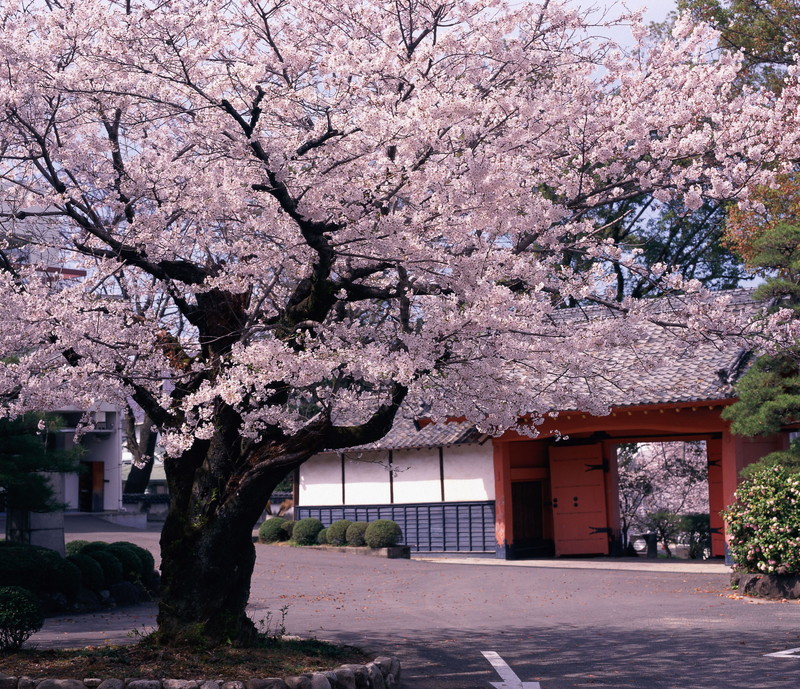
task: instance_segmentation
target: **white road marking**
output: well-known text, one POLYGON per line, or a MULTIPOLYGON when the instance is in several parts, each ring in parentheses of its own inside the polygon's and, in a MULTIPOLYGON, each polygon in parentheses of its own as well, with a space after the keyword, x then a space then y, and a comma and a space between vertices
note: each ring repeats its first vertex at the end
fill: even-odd
POLYGON ((767 654, 765 654, 765 657, 782 657, 795 658, 800 659, 800 648, 794 648, 783 651, 767 654))
POLYGON ((495 651, 483 651, 482 653, 504 682, 490 682, 495 689, 541 689, 539 682, 522 682, 519 678, 503 659, 495 651))

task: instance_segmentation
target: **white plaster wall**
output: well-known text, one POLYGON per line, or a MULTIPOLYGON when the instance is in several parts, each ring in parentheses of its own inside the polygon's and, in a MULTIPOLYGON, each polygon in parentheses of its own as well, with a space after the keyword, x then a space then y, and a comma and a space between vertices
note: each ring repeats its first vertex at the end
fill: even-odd
POLYGON ((445 502, 495 500, 493 461, 493 448, 490 440, 482 445, 473 445, 446 447, 444 451, 445 502))
POLYGON ((301 465, 299 476, 299 494, 298 499, 299 505, 321 506, 326 505, 342 505, 341 460, 337 453, 324 453, 312 457, 301 465))
POLYGON ((67 505, 67 509, 77 510, 79 506, 78 500, 79 490, 79 477, 77 473, 69 473, 64 475, 64 501, 67 505))
POLYGON ((394 474, 393 490, 395 503, 441 502, 441 491, 439 453, 437 448, 432 449, 399 450, 393 451, 393 465, 399 470, 394 474))
POLYGON ((345 500, 348 505, 369 504, 388 504, 390 500, 390 483, 388 465, 388 452, 345 452, 345 500))

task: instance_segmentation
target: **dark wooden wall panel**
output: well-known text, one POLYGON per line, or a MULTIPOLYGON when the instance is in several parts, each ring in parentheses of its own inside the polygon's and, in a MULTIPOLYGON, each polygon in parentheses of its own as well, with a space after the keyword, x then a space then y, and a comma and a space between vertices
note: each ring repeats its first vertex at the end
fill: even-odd
POLYGON ((391 519, 399 524, 403 532, 402 544, 410 546, 414 552, 495 552, 495 501, 477 502, 396 504, 390 505, 318 506, 299 506, 295 508, 297 519, 312 517, 319 519, 326 527, 340 519, 369 522, 378 519, 391 519))

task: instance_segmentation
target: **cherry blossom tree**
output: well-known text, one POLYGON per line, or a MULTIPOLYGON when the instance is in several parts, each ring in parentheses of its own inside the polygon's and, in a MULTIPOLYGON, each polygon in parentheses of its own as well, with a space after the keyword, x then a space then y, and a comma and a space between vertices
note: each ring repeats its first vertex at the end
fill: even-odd
POLYGON ((658 366, 640 341, 654 321, 675 331, 677 348, 722 333, 724 308, 697 286, 600 238, 591 212, 645 193, 696 210, 705 198, 742 198, 749 183, 769 183, 771 168, 795 150, 798 134, 795 87, 775 94, 729 90, 740 66, 736 55, 710 53, 715 35, 681 20, 664 44, 628 51, 595 40, 576 12, 555 2, 507 6, 496 0, 433 2, 414 0, 214 0, 11 2, 0 7, 0 170, 3 232, 0 391, 6 415, 70 403, 89 410, 98 400, 139 404, 161 436, 171 503, 161 539, 163 595, 157 620, 162 643, 252 641, 255 629, 245 612, 255 555, 250 532, 275 484, 314 453, 376 441, 389 430, 400 407, 434 417, 463 416, 491 433, 557 409, 576 408, 603 414, 617 373, 605 355, 611 348, 636 347, 643 366, 658 366), (644 275, 672 300, 613 300, 618 266, 644 275), (571 302, 609 310, 604 319, 560 307, 571 302), (566 253, 592 258, 585 271, 572 270, 566 253))

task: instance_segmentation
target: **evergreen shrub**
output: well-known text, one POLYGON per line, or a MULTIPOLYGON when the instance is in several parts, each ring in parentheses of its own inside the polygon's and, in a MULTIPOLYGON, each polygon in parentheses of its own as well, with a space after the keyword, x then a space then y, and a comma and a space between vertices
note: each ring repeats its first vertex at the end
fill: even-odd
POLYGON ((744 480, 735 493, 735 502, 723 512, 729 536, 729 548, 738 570, 757 573, 800 574, 800 474, 791 471, 781 465, 764 466, 744 480))
POLYGON ((317 545, 328 545, 327 538, 327 529, 323 528, 317 535, 317 545))
POLYGON ((28 638, 42 627, 44 620, 41 606, 36 596, 30 591, 24 588, 16 586, 0 587, 0 651, 13 651, 19 649, 28 638))
POLYGON ((365 544, 371 548, 379 548, 390 547, 396 545, 402 537, 402 531, 398 524, 391 520, 380 519, 369 523, 365 531, 365 544))
POLYGON ((102 567, 97 561, 88 555, 80 554, 68 556, 67 561, 73 564, 79 569, 83 586, 92 591, 98 591, 104 588, 104 576, 102 567))
POLYGON ((333 522, 327 529, 327 543, 334 546, 343 546, 346 542, 346 533, 348 528, 352 523, 350 520, 342 519, 333 522))
POLYGON ((120 560, 123 568, 123 579, 132 582, 140 581, 145 574, 144 565, 137 552, 128 546, 119 543, 115 545, 109 545, 106 552, 110 553, 120 560))
POLYGON ((89 545, 89 541, 85 540, 74 540, 69 542, 65 544, 66 553, 67 557, 79 554, 82 548, 89 545))
POLYGON ((316 545, 318 533, 324 528, 322 522, 318 519, 309 517, 300 520, 295 523, 292 534, 293 540, 299 545, 316 545))
POLYGON ((88 550, 84 549, 80 554, 85 554, 96 561, 102 567, 104 582, 104 588, 109 588, 114 584, 123 580, 123 566, 120 560, 112 553, 107 550, 88 550))
POLYGON ((283 528, 286 520, 280 517, 274 517, 264 521, 260 526, 258 532, 259 541, 263 543, 271 543, 286 540, 285 532, 283 528))
POLYGON ((366 545, 365 537, 365 533, 368 526, 367 522, 356 521, 349 526, 346 532, 346 541, 349 546, 361 547, 366 545))

